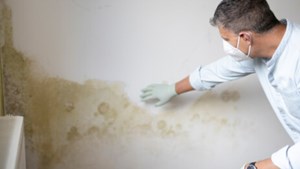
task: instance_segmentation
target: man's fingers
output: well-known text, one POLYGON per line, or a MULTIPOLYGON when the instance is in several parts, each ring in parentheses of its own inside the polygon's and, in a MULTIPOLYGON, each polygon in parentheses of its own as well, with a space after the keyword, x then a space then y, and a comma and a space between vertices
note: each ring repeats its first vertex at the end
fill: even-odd
POLYGON ((142 92, 148 92, 154 90, 152 89, 153 88, 147 87, 143 89, 142 88, 142 92))
POLYGON ((146 101, 158 98, 152 95, 149 95, 145 97, 140 100, 145 101, 146 101))
POLYGON ((169 101, 167 100, 165 101, 160 101, 155 104, 156 107, 159 107, 167 103, 169 101))
POLYGON ((141 94, 140 97, 142 99, 151 95, 152 95, 152 92, 145 92, 141 94))

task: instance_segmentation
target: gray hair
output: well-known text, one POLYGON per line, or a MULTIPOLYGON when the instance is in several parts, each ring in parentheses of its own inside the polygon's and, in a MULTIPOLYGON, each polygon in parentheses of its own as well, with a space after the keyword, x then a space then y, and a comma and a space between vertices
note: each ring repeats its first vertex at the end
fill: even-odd
POLYGON ((252 31, 257 33, 261 33, 265 32, 269 30, 280 23, 271 10, 266 0, 222 0, 216 9, 214 16, 210 20, 211 25, 216 26, 221 26, 232 31, 237 34, 242 31, 252 31))

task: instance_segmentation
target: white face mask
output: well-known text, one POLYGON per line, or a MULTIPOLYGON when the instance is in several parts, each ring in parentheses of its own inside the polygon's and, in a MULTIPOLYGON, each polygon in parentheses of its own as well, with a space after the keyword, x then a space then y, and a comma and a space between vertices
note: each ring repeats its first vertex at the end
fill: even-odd
POLYGON ((250 58, 251 48, 251 44, 248 49, 248 54, 243 53, 242 51, 238 49, 239 47, 240 39, 240 35, 238 38, 237 47, 233 47, 230 43, 224 40, 223 39, 223 44, 224 52, 229 55, 233 57, 235 60, 240 61, 252 59, 250 58))

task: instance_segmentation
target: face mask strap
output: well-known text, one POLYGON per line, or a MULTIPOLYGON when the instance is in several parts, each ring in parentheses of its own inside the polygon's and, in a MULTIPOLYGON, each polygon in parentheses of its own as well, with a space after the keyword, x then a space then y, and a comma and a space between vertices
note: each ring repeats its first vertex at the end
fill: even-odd
POLYGON ((239 49, 240 41, 240 36, 238 36, 237 44, 236 48, 239 49))
MULTIPOLYGON (((250 57, 251 50, 252 46, 250 45, 248 48, 247 56, 250 57)), ((239 48, 240 42, 240 36, 238 36, 237 45, 237 47, 236 48, 240 50, 239 48)))
POLYGON ((252 46, 250 45, 248 49, 248 52, 247 57, 250 57, 251 50, 252 46))

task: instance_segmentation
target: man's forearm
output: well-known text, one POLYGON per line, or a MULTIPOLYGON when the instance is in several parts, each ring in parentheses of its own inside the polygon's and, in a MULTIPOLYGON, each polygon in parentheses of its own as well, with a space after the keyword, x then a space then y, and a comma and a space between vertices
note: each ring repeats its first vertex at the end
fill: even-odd
MULTIPOLYGON (((271 158, 269 158, 264 160, 258 161, 256 162, 255 165, 258 169, 280 169, 272 162, 271 158)), ((247 164, 245 168, 247 168, 248 165, 247 164)))
POLYGON ((175 85, 175 89, 177 94, 181 94, 186 92, 194 90, 190 83, 189 78, 189 76, 185 77, 187 78, 182 79, 182 80, 177 82, 175 85))

